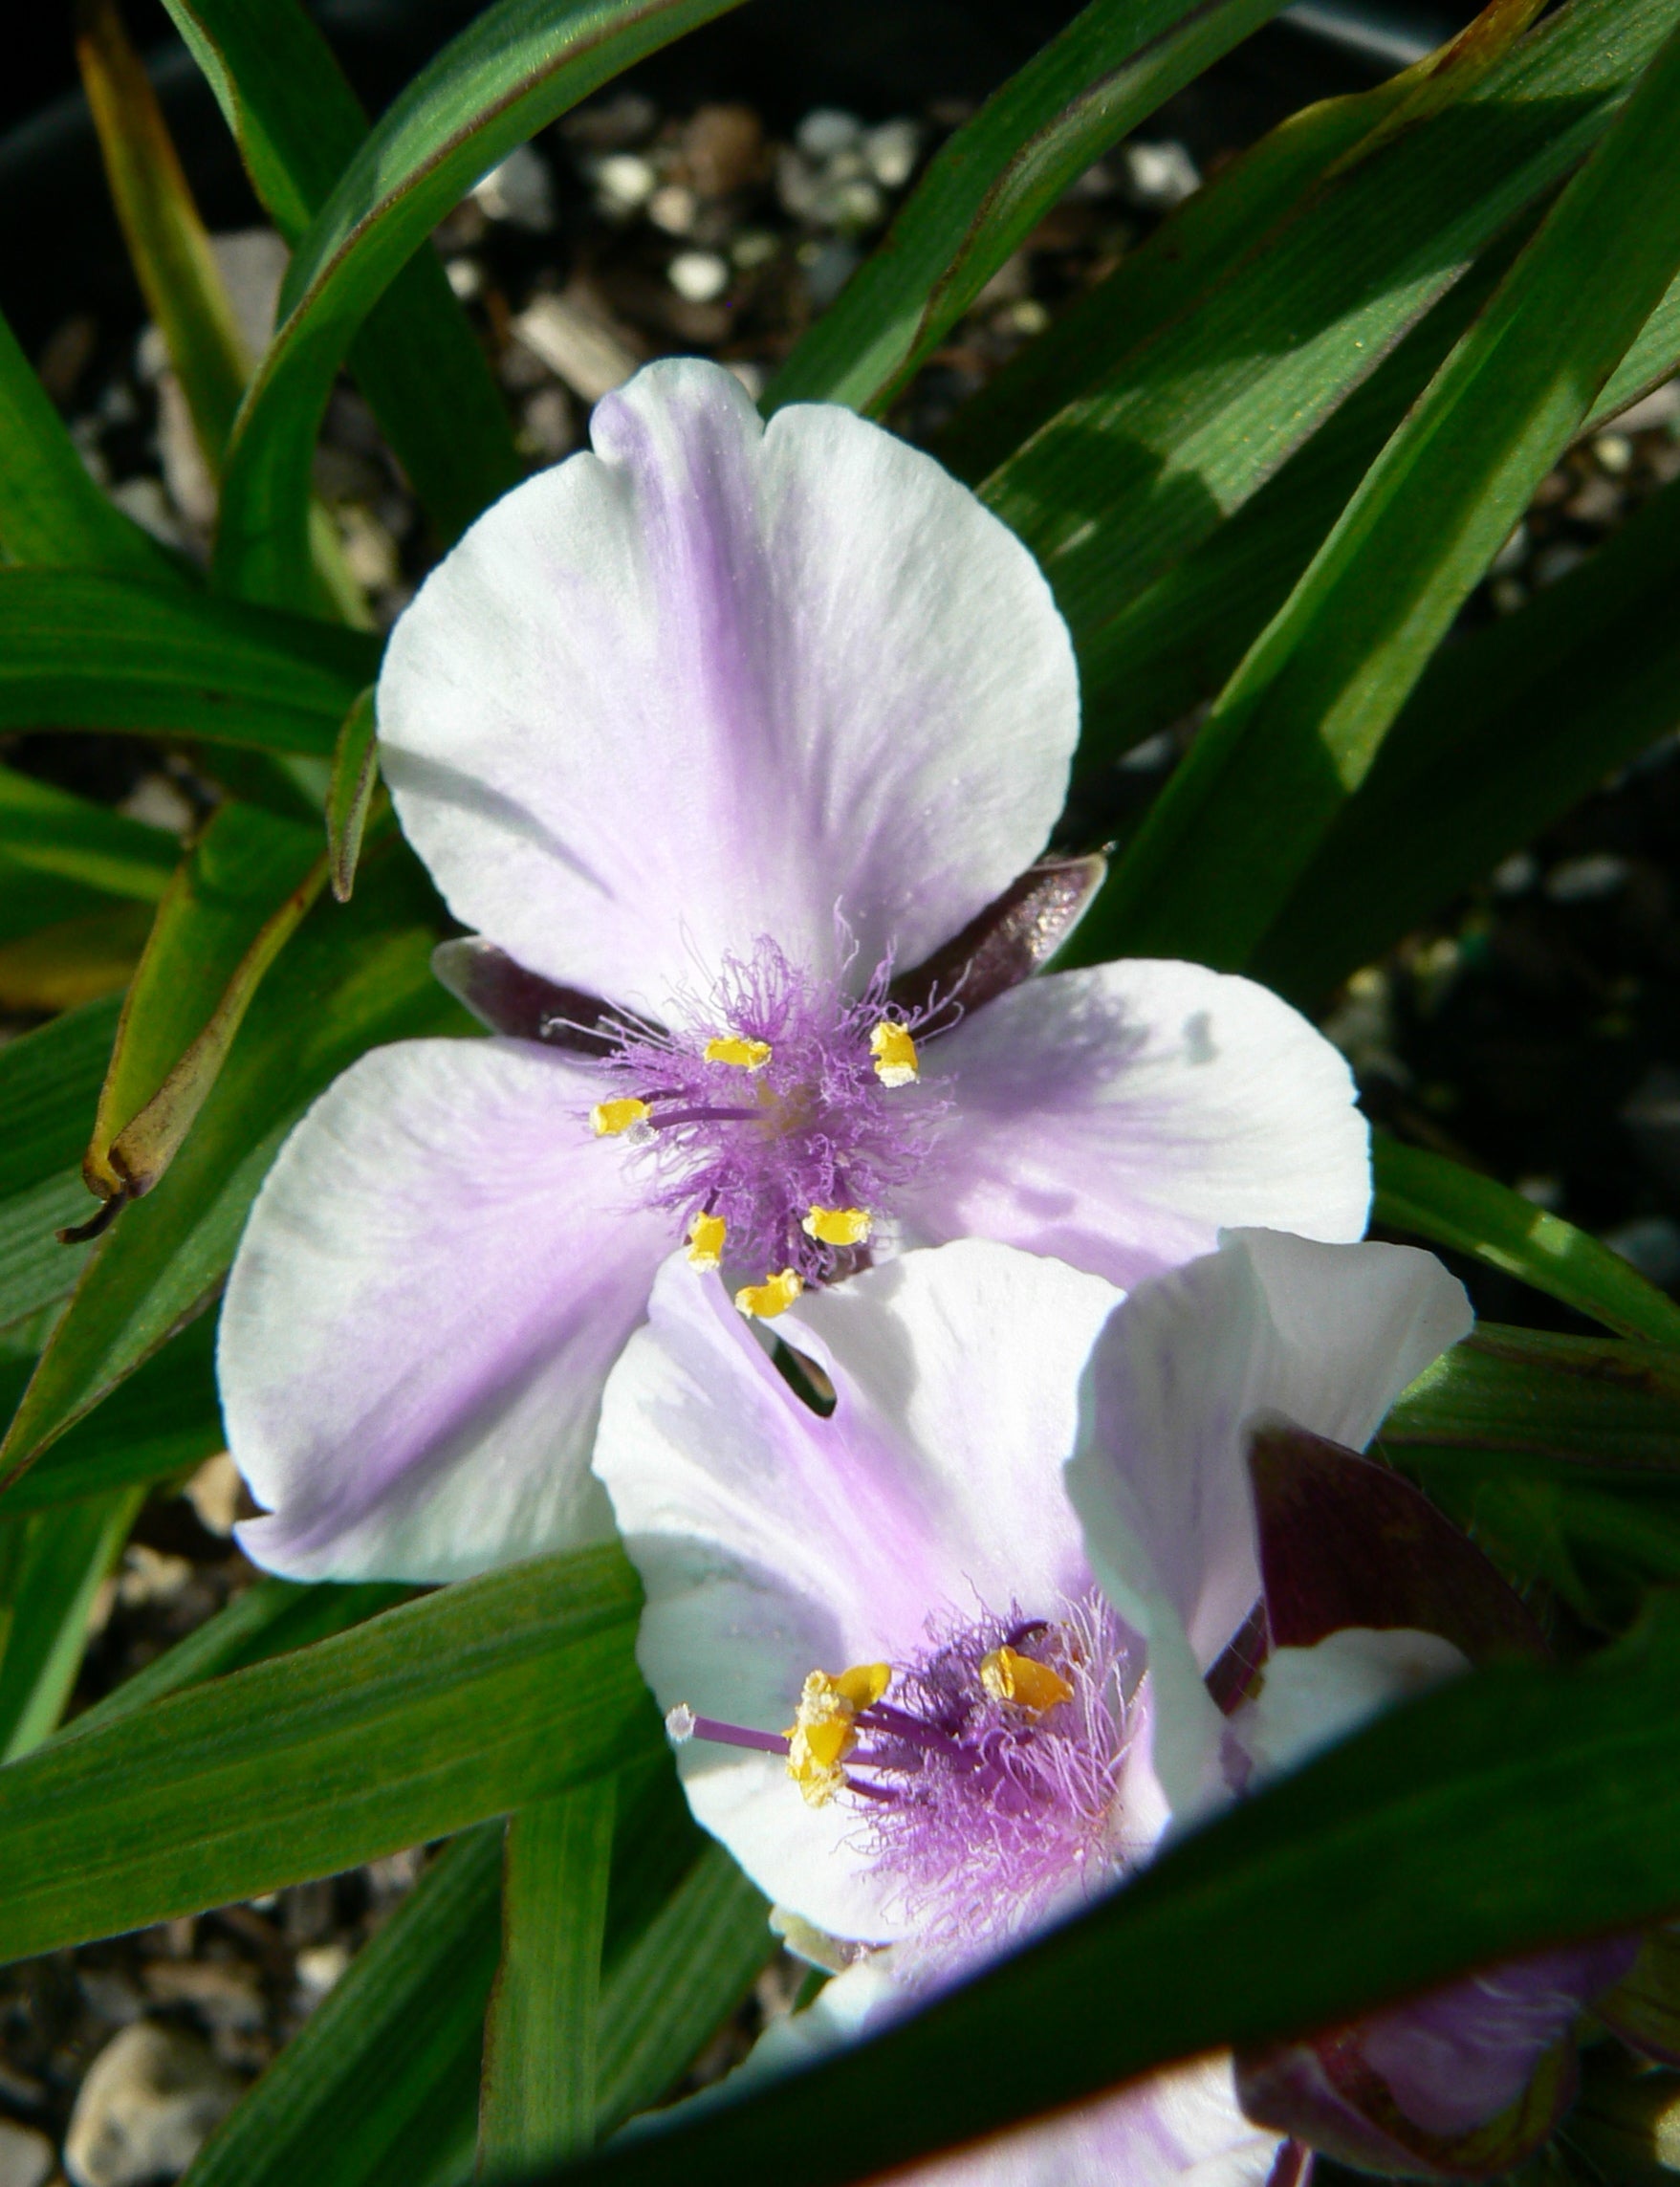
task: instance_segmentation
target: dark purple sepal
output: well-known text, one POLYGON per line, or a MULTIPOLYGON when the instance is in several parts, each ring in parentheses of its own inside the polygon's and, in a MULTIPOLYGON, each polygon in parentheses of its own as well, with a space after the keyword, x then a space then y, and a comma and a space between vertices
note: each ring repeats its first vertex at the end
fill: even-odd
POLYGON ((1308 2187, 1312 2177, 1315 2152, 1292 2137, 1285 2140, 1277 2152, 1267 2180, 1267 2187, 1308 2187))
POLYGON ((1231 1717, 1257 1685, 1271 1646, 1265 1604, 1259 1601, 1205 1674, 1205 1686, 1222 1715, 1231 1717))
POLYGON ((1255 1431, 1250 1450, 1268 1629, 1272 1647, 1308 1648, 1342 1628, 1410 1629, 1433 1633, 1456 1645, 1473 1664, 1512 1656, 1543 1659, 1547 1651, 1540 1630, 1525 1605, 1482 1553, 1420 1491, 1387 1467, 1298 1427, 1279 1425, 1255 1431))
POLYGON ((1072 934, 1106 877, 1107 862, 1100 853, 1080 857, 1048 858, 1036 863, 935 954, 892 981, 890 1000, 913 1017, 937 1000, 952 1002, 964 1016, 1021 982, 1038 970, 1072 934))
POLYGON ((1563 2116, 1575 2093, 1577 2075, 1573 2040, 1560 2039, 1540 2058, 1516 2101, 1483 2124, 1460 2132, 1434 2133, 1409 2118, 1363 2052, 1368 2023, 1308 2043, 1261 2046, 1236 2054, 1237 2092, 1244 2110, 1256 2123, 1290 2135, 1341 2163, 1382 2174, 1429 2178, 1482 2178, 1507 2172, 1544 2144, 1563 2116))
POLYGON ((1680 2068, 1680 1925, 1669 1925, 1645 1936, 1631 1970, 1593 2004, 1596 2016, 1628 2045, 1651 2062, 1680 2068))
POLYGON ((434 976, 475 1017, 493 1033, 595 1057, 610 1053, 617 1042, 592 1030, 616 1021, 610 1005, 586 993, 562 987, 526 970, 484 937, 470 936, 440 943, 431 953, 434 976))

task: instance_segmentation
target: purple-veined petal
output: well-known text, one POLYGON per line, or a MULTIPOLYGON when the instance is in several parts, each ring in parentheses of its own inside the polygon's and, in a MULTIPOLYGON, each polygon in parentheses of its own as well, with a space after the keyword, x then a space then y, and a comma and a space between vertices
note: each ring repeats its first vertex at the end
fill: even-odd
MULTIPOLYGON (((941 2156, 881 2176, 892 2187, 1264 2187, 1280 2145, 1277 2133, 1250 2122, 1237 2103, 1232 2058, 1224 2052, 1200 2058, 1145 2078, 1106 2097, 941 2156)), ((702 2103, 732 2096, 817 2060, 904 2013, 906 2001, 886 1970, 893 1955, 852 1967, 829 1982, 808 2009, 772 2023, 743 2066, 702 2103)))
POLYGON ((1369 1204, 1368 1136, 1345 1061, 1303 1017, 1260 985, 1187 962, 1125 960, 1028 980, 924 1046, 924 1076, 941 1083, 952 1104, 939 1146, 901 1212, 906 1235, 923 1243, 967 1235, 994 1237, 1101 1273, 1124 1287, 1213 1249, 1222 1226, 1261 1226, 1339 1242, 1362 1236, 1369 1204))
POLYGON ((1551 1949, 1477 1974, 1308 2042, 1262 2046, 1239 2057, 1238 2081, 1245 2103, 1256 2116, 1299 2134, 1334 2155, 1365 2168, 1439 2177, 1483 2177, 1512 2169, 1545 2141, 1565 2111, 1575 2089, 1574 2029, 1583 2010, 1630 1965, 1637 1941, 1614 1937, 1551 1949))
MULTIPOLYGON (((795 1395, 722 1290, 673 1258, 655 1284, 647 1326, 632 1338, 607 1386, 595 1461, 647 1593, 638 1655, 659 1703, 771 1733, 788 1725, 807 1673, 910 1655, 926 1645, 928 1617, 986 1608, 1052 1615, 1092 1584, 1060 1474, 1074 1436, 1079 1372, 1116 1294, 1102 1280, 991 1244, 971 1242, 899 1259, 802 1301, 775 1324, 790 1344, 815 1357, 835 1385, 836 1410, 824 1419, 795 1395)), ((878 1942, 900 1933, 882 1882, 868 1871, 851 1805, 806 1806, 778 1757, 694 1741, 681 1750, 685 1782, 693 1810, 773 1898, 833 1936, 878 1942)))
POLYGON ((1223 2053, 1188 2063, 1144 2079, 1103 2099, 993 2138, 966 2151, 883 2176, 890 2187, 1266 2187, 1280 2145, 1278 2133, 1249 2121, 1236 2100, 1231 2058, 1223 2053))
POLYGON ((850 925, 862 978, 893 949, 904 966, 926 958, 1000 893, 1039 850, 1062 802, 1079 711, 1071 644, 1042 578, 1020 542, 930 458, 837 405, 790 405, 765 428, 740 384, 719 366, 691 359, 652 364, 595 410, 592 453, 579 453, 516 489, 481 518, 429 579, 392 634, 378 692, 382 765, 404 825, 457 914, 535 973, 659 1015, 676 980, 715 978, 725 953, 749 951, 761 934, 817 973, 836 966, 836 910, 850 925))
POLYGON ((219 1338, 219 1370, 229 1446, 255 1497, 272 1514, 241 1528, 241 1543, 257 1562, 295 1578, 445 1580, 611 1534, 610 1511, 587 1466, 602 1382, 625 1338, 643 1316, 653 1273, 669 1241, 668 1218, 626 1207, 619 1150, 591 1137, 581 1121, 600 1084, 579 1065, 525 1043, 440 1039, 373 1050, 328 1088, 287 1141, 254 1206, 229 1284, 219 1338))
POLYGON ((1259 1230, 1228 1233, 1219 1251, 1140 1285, 1108 1323, 1093 1354, 1068 1490, 1081 1517, 1093 1566, 1120 1614, 1147 1638, 1159 1712, 1157 1761, 1175 1809, 1215 1790, 1206 1782, 1207 1743, 1180 1750, 1176 1743, 1194 1723, 1193 1692, 1254 1608, 1262 1586, 1248 1465, 1249 1429, 1278 1417, 1358 1450, 1367 1442, 1400 1391, 1473 1323, 1464 1290, 1431 1256, 1407 1246, 1326 1244, 1259 1230))

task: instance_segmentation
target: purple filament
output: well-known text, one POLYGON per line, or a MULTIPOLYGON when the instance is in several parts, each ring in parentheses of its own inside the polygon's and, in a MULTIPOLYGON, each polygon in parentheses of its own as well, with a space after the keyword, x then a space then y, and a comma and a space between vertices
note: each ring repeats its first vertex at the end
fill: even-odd
POLYGON ((753 1730, 695 1715, 689 1736, 711 1742, 773 1754, 785 1758, 790 1750, 787 1737, 753 1730))
POLYGON ((801 1229, 812 1208, 860 1208, 880 1220, 924 1162, 949 1104, 926 1083, 887 1088, 876 1070, 870 1037, 884 1019, 914 1034, 931 1013, 907 1017, 889 1002, 890 961, 878 966, 861 995, 853 995, 841 978, 818 977, 791 964, 775 943, 762 937, 750 959, 731 959, 709 997, 680 996, 674 1031, 634 1021, 611 1027, 614 1047, 597 1065, 622 1093, 650 1104, 652 1138, 626 1142, 630 1171, 649 1204, 672 1211, 680 1233, 697 1212, 724 1218, 728 1265, 754 1278, 791 1266, 809 1286, 832 1279, 856 1262, 856 1249, 828 1247, 801 1229), (705 1059, 705 1046, 718 1035, 765 1043, 770 1058, 753 1070, 705 1059))

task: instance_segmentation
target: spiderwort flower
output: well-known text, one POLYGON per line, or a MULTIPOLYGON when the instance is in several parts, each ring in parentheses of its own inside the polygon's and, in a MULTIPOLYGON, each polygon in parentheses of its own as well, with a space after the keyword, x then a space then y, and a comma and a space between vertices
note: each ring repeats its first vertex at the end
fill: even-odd
POLYGON ((1268 1222, 1334 1240, 1360 1235, 1368 1203, 1367 1142, 1340 1057, 1264 989, 1188 964, 1119 963, 1001 986, 971 929, 1013 891, 1063 804, 1079 706, 1069 635, 1023 546, 935 462, 837 405, 790 406, 765 426, 732 376, 703 361, 654 364, 594 412, 593 445, 492 507, 435 571, 393 632, 378 691, 382 762, 404 827, 471 938, 441 952, 447 977, 510 1039, 402 1044, 368 1054, 325 1093, 281 1151, 251 1215, 223 1310, 220 1370, 230 1448, 268 1516, 242 1530, 258 1561, 297 1576, 447 1578, 604 1532, 609 1518, 587 1466, 600 1388, 673 1245, 756 1317, 899 1247, 977 1234, 1048 1252, 1123 1284, 1211 1248, 1220 1222, 1268 1222))
MULTIPOLYGON (((1309 1705, 1339 1726, 1464 1659, 1429 1633, 1338 1633, 1359 1647, 1276 1651, 1259 1701, 1225 1719, 1205 1681, 1254 1611, 1262 1585, 1246 1453, 1249 1423, 1275 1411, 1345 1444, 1364 1444, 1405 1385, 1470 1326, 1463 1290, 1429 1255, 1391 1246, 1330 1246, 1246 1232, 1214 1255, 1122 1296, 1102 1279, 985 1241, 911 1253, 789 1309, 787 1342, 820 1366, 836 1395, 827 1418, 804 1403, 717 1294, 669 1265, 607 1386, 595 1461, 646 1589, 639 1660, 673 1731, 691 1809, 777 1903, 789 1935, 842 1972, 810 2038, 818 2043, 905 2002, 1120 1879, 1175 1825, 1228 1798, 1309 1705)), ((1184 2069, 1029 2138, 1045 2161, 1018 2176, 1154 2181, 1207 2163, 1211 2179, 1263 2178, 1279 2143, 1243 2121, 1227 2059, 1184 2069)), ((989 2176, 980 2158, 951 2177, 989 2176)))

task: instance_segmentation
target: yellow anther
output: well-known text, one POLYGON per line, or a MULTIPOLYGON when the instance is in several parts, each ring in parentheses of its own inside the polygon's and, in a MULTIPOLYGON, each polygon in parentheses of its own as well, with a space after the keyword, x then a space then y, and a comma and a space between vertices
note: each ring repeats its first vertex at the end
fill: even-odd
POLYGON ((693 1267, 702 1272, 713 1272, 720 1266, 727 1227, 724 1218, 711 1213, 698 1212, 692 1218, 687 1231, 687 1259, 693 1267))
POLYGON ((1053 1668, 1006 1645, 988 1653, 979 1665, 982 1687, 993 1700, 1011 1702, 1040 1714, 1074 1697, 1073 1685, 1053 1668))
POLYGON ((770 1061, 773 1052, 770 1044, 764 1041, 730 1036, 717 1036, 708 1040, 703 1051, 704 1061, 736 1066, 753 1073, 760 1070, 770 1061))
POLYGON ((751 1317, 771 1319, 785 1311, 800 1295, 804 1286, 801 1277, 791 1267, 767 1277, 761 1284, 745 1286, 734 1293, 734 1303, 739 1311, 751 1317))
POLYGON ((824 1805, 846 1782, 841 1764, 856 1743, 855 1717, 884 1694, 892 1673, 884 1663, 856 1666, 836 1675, 814 1670, 805 1679, 796 1718, 783 1734, 790 1741, 787 1769, 808 1804, 824 1805))
POLYGON ((872 1216, 867 1211, 856 1208, 829 1209, 813 1205, 800 1225, 804 1233, 818 1242, 839 1247, 857 1245, 868 1240, 872 1228, 872 1216))
POLYGON ((915 1042, 906 1029, 895 1021, 883 1019, 875 1027, 871 1036, 870 1045, 877 1076, 886 1087, 897 1088, 916 1081, 919 1075, 919 1063, 915 1042))
POLYGON ((596 1104, 590 1111, 591 1127, 597 1136, 621 1135, 650 1116, 650 1107, 646 1102, 634 1098, 618 1098, 596 1104))

